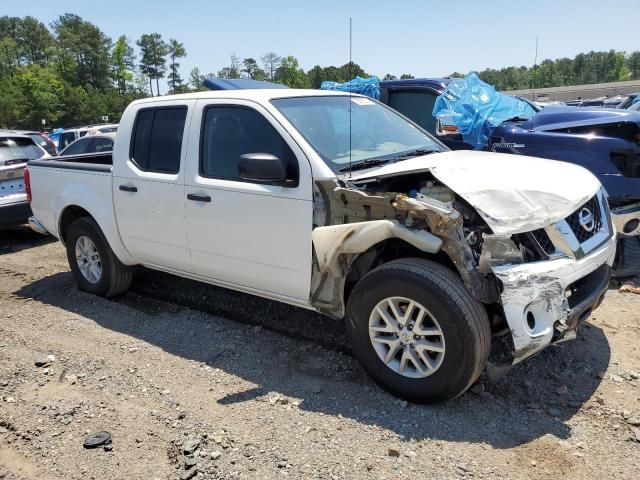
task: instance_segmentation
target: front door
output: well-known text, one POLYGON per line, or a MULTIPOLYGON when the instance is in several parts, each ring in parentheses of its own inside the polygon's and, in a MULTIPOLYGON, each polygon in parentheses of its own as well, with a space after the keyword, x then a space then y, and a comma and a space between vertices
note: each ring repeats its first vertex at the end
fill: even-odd
MULTIPOLYGON (((130 254, 142 264, 180 271, 190 272, 191 268, 185 221, 184 169, 184 159, 186 155, 186 137, 184 133, 187 129, 190 110, 196 102, 188 100, 179 106, 173 102, 169 105, 153 104, 138 111, 133 125, 131 142, 116 142, 113 156, 121 161, 114 162, 113 185, 113 195, 119 230, 123 241, 130 254)), ((122 132, 127 130, 121 125, 122 132)))
POLYGON ((303 153, 278 122, 262 107, 252 102, 235 101, 231 104, 222 100, 202 100, 197 103, 194 113, 191 144, 201 146, 190 151, 185 186, 188 235, 194 271, 198 274, 221 283, 287 298, 308 301, 310 286, 312 249, 311 238, 313 205, 312 200, 312 178, 310 165, 303 153), (252 183, 238 176, 238 162, 241 155, 250 153, 269 153, 285 160, 289 177, 295 181, 289 186, 252 183))

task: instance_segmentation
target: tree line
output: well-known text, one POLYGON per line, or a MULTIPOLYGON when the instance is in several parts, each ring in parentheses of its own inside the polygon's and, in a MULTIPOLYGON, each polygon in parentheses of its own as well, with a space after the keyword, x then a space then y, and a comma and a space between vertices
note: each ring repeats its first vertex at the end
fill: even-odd
MULTIPOLYGON (((371 76, 361 66, 353 62, 338 66, 315 66, 305 71, 294 56, 282 56, 274 52, 267 52, 260 56, 241 58, 231 53, 229 63, 216 72, 205 73, 196 67, 184 78, 179 62, 188 55, 185 46, 174 38, 166 40, 158 33, 148 33, 133 42, 123 34, 114 41, 96 25, 76 15, 65 13, 48 26, 33 17, 0 16, 0 128, 41 128, 43 118, 47 127, 69 126, 99 122, 105 114, 112 121, 118 121, 126 105, 135 99, 150 96, 203 90, 203 80, 208 77, 233 79, 240 78, 272 81, 296 88, 319 88, 323 81, 345 82, 357 76, 366 77, 371 76)), ((640 78, 640 52, 625 53, 612 50, 608 52, 591 52, 569 59, 547 60, 533 67, 509 67, 498 70, 488 69, 480 72, 481 79, 501 90, 548 87, 586 83, 596 83, 640 78)), ((379 77, 388 81, 399 77, 388 73, 379 77)), ((413 78, 412 74, 404 73, 399 78, 413 78)), ((463 76, 455 71, 451 76, 463 76)))
MULTIPOLYGON (((612 50, 607 51, 591 51, 587 53, 581 53, 572 58, 562 58, 554 60, 546 59, 538 65, 531 67, 522 66, 518 67, 514 66, 500 69, 486 69, 478 73, 480 78, 487 83, 495 86, 497 90, 503 91, 533 88, 542 88, 634 80, 640 79, 640 51, 635 51, 628 53, 612 50)), ((454 72, 451 77, 463 77, 460 73, 454 72)))

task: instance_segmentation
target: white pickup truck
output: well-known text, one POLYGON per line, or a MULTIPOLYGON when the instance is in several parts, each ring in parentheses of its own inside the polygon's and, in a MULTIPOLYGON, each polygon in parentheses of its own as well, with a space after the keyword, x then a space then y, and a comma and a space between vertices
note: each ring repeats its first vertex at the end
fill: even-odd
POLYGON ((29 221, 35 230, 57 236, 66 247, 71 270, 81 290, 108 297, 123 293, 130 284, 133 266, 140 265, 283 302, 345 319, 354 354, 376 382, 396 395, 415 401, 434 402, 452 398, 464 392, 480 375, 488 359, 492 335, 507 331, 513 346, 511 362, 516 363, 556 341, 567 339, 601 302, 607 288, 616 242, 604 191, 596 178, 584 168, 562 162, 470 151, 451 152, 422 129, 386 106, 361 96, 306 90, 269 89, 221 91, 153 98, 133 102, 123 114, 112 153, 30 161, 26 175, 34 216, 29 221))

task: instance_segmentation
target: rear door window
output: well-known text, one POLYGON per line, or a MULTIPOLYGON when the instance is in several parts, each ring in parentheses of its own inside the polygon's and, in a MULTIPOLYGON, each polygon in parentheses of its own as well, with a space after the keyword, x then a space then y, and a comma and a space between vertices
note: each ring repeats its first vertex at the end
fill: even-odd
POLYGON ((425 89, 402 89, 389 92, 389 106, 407 117, 420 126, 429 133, 434 134, 436 130, 436 120, 432 113, 435 102, 437 98, 435 94, 425 89))
POLYGON ((70 145, 61 153, 62 156, 71 155, 82 154, 87 153, 87 149, 90 143, 90 139, 81 139, 70 145))
POLYGON ((88 152, 93 153, 98 153, 108 151, 113 151, 113 140, 109 138, 94 138, 88 151, 88 152))
POLYGON ((181 107, 162 107, 140 110, 137 116, 130 151, 130 158, 141 170, 154 172, 176 174, 179 170, 183 136, 187 112, 187 106, 181 107))

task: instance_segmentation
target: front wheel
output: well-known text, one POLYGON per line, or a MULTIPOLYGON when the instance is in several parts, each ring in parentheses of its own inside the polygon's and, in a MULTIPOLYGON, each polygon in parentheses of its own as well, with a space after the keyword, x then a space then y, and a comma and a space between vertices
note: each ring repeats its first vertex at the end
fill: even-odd
POLYGON ((94 220, 85 216, 76 220, 69 226, 68 233, 65 240, 69 265, 76 282, 81 290, 101 296, 109 298, 125 292, 131 284, 132 278, 132 268, 122 264, 111 249, 104 235, 94 220))
POLYGON ((349 299, 347 310, 347 330, 350 336, 354 355, 373 379, 384 388, 395 395, 416 402, 435 403, 453 398, 464 392, 480 375, 486 363, 490 348, 490 327, 486 312, 482 305, 471 297, 458 277, 442 265, 428 260, 412 258, 392 261, 369 272, 355 287, 349 299))

